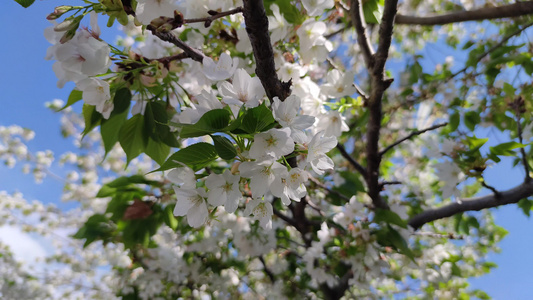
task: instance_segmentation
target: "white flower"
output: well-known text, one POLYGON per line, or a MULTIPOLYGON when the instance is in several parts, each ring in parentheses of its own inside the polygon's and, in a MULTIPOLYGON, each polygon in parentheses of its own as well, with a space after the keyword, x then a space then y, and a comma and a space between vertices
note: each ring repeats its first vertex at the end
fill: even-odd
POLYGON ((254 141, 249 151, 249 155, 251 158, 258 159, 262 158, 266 156, 270 156, 275 159, 277 159, 284 155, 290 154, 294 149, 294 142, 290 135, 291 130, 288 128, 278 129, 274 128, 265 132, 259 133, 254 136, 254 141))
POLYGON ((307 191, 304 183, 308 181, 308 174, 306 171, 299 168, 292 168, 289 172, 282 175, 282 185, 276 185, 272 186, 272 194, 282 200, 283 204, 288 205, 291 203, 291 199, 297 201, 306 196, 307 191))
POLYGON ((441 184, 442 198, 446 199, 452 196, 459 196, 461 192, 457 189, 457 185, 465 178, 465 174, 461 170, 454 162, 450 161, 444 161, 434 166, 437 171, 437 176, 439 177, 441 184))
POLYGON ((105 119, 108 119, 114 107, 114 105, 111 99, 110 90, 109 84, 105 81, 100 79, 94 78, 86 78, 76 83, 76 87, 83 92, 82 96, 85 103, 91 105, 96 106, 96 110, 102 114, 105 119))
POLYGON ((307 10, 307 14, 310 16, 319 16, 323 14, 325 10, 333 7, 334 5, 334 1, 332 0, 302 0, 303 7, 307 10))
POLYGON ((239 167, 240 175, 246 178, 250 178, 250 189, 254 198, 259 198, 265 195, 267 191, 271 191, 273 189, 279 189, 282 185, 281 177, 286 177, 287 168, 279 163, 274 161, 271 159, 260 160, 262 161, 245 162, 241 163, 239 167))
POLYGON ((333 46, 330 41, 323 36, 326 31, 327 27, 324 22, 317 22, 312 19, 308 19, 303 23, 297 31, 297 35, 299 36, 300 46, 300 54, 304 63, 310 63, 314 58, 318 61, 323 61, 327 58, 328 52, 332 50, 333 46))
POLYGON ((232 60, 231 56, 224 52, 223 52, 220 57, 218 62, 216 63, 209 57, 205 56, 202 63, 203 65, 203 71, 206 77, 214 81, 219 81, 227 79, 232 76, 236 69, 238 65, 239 61, 237 57, 232 60))
POLYGON ((324 172, 324 170, 332 169, 334 165, 333 161, 325 154, 332 149, 337 145, 337 141, 336 137, 332 136, 324 136, 324 132, 319 132, 312 138, 308 145, 308 153, 306 161, 318 175, 322 175, 324 172))
POLYGON ((343 74, 340 70, 334 69, 327 74, 327 83, 322 86, 322 93, 330 98, 339 98, 345 96, 349 96, 355 93, 356 90, 353 84, 354 74, 350 72, 343 74))
POLYGON ((181 188, 186 189, 196 189, 196 178, 194 172, 191 168, 185 166, 183 167, 179 167, 172 170, 166 175, 166 178, 181 188))
POLYGON ((174 10, 179 9, 173 0, 138 0, 136 10, 136 17, 141 23, 145 25, 149 25, 152 20, 160 17, 161 16, 170 17, 174 17, 174 10))
POLYGON ((269 26, 269 31, 271 31, 271 39, 272 43, 274 43, 285 38, 288 32, 288 23, 285 19, 280 12, 279 6, 273 3, 270 7, 274 16, 268 16, 269 26))
POLYGON ((174 209, 174 216, 182 216, 187 215, 187 220, 189 225, 196 228, 202 226, 207 220, 209 212, 208 213, 207 205, 205 199, 207 195, 203 188, 191 189, 183 189, 174 187, 175 192, 178 200, 174 209))
POLYGON ((303 143, 307 141, 307 137, 303 131, 313 125, 316 117, 304 115, 297 116, 301 102, 299 97, 295 95, 291 95, 282 102, 276 97, 273 98, 272 109, 274 118, 278 121, 281 126, 290 128, 291 132, 290 135, 293 140, 298 143, 303 143))
POLYGON ((325 136, 331 136, 340 137, 341 133, 349 130, 349 128, 344 119, 345 119, 337 110, 332 110, 318 116, 319 120, 316 127, 316 132, 323 131, 325 136))
POLYGON ((261 226, 265 229, 272 229, 272 218, 273 210, 272 205, 268 202, 263 201, 260 199, 252 199, 247 203, 244 214, 247 215, 254 214, 254 219, 259 220, 261 226))
POLYGON ((208 194, 208 202, 214 206, 224 205, 227 212, 233 213, 237 209, 239 201, 242 199, 242 194, 239 188, 239 183, 240 177, 232 174, 227 168, 223 174, 215 174, 213 173, 206 177, 205 182, 206 187, 209 189, 208 194))
POLYGON ((223 97, 222 101, 227 104, 234 104, 240 106, 244 103, 245 106, 251 108, 258 106, 265 93, 264 89, 258 77, 252 77, 243 69, 237 69, 234 75, 232 84, 228 82, 222 82, 219 87, 219 91, 223 97))

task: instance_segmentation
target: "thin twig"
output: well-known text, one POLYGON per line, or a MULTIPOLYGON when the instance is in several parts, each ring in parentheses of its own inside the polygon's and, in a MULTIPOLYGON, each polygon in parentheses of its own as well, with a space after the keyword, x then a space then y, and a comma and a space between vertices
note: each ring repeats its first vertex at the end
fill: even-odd
POLYGON ((272 283, 274 283, 276 281, 274 273, 268 268, 264 259, 263 256, 260 256, 258 257, 261 262, 262 263, 264 272, 266 273, 272 283))
MULTIPOLYGON (((525 111, 524 106, 525 106, 524 101, 524 99, 520 96, 515 99, 513 103, 513 107, 515 110, 515 114, 517 126, 517 132, 520 145, 521 144, 523 144, 523 132, 520 120, 522 111, 525 111)), ((531 178, 529 174, 530 173, 529 164, 527 160, 527 156, 525 152, 524 147, 520 147, 520 152, 522 157, 522 161, 525 171, 525 180, 526 182, 530 180, 531 180, 531 178)))
POLYGON ((453 233, 443 234, 432 232, 420 232, 419 231, 411 233, 411 235, 416 236, 425 236, 437 238, 443 238, 455 240, 462 240, 465 238, 461 235, 456 235, 453 233))
POLYGON ((151 25, 147 25, 147 30, 150 30, 152 33, 154 35, 161 39, 161 40, 169 42, 173 44, 184 51, 189 57, 198 62, 202 62, 205 55, 199 50, 191 47, 181 40, 172 32, 161 32, 157 31, 155 27, 151 25))
POLYGON ((350 199, 350 198, 342 194, 337 191, 333 190, 329 188, 317 179, 311 176, 310 175, 309 180, 310 180, 319 187, 324 190, 329 194, 333 194, 344 200, 348 202, 350 199))
POLYGON ((345 149, 343 145, 339 144, 337 144, 336 148, 338 149, 343 157, 348 160, 348 161, 362 176, 366 178, 367 177, 367 173, 364 167, 361 165, 356 161, 354 159, 345 149))
POLYGON ((501 198, 501 193, 493 187, 489 185, 483 180, 482 182, 481 180, 481 185, 486 188, 492 191, 494 194, 496 198, 501 198))
POLYGON ((353 83, 354 88, 355 86, 356 91, 363 99, 365 103, 367 102, 369 98, 368 96, 357 84, 353 83))
MULTIPOLYGON (((530 27, 533 26, 533 22, 530 22, 520 29, 517 30, 507 36, 495 45, 483 53, 478 56, 475 61, 480 61, 485 57, 491 53, 498 49, 511 38, 518 35, 525 30, 530 27)), ((465 66, 465 67, 449 76, 446 81, 448 81, 452 79, 458 75, 466 71, 469 67, 470 66, 465 66)))
POLYGON ((444 123, 438 124, 422 130, 418 130, 413 132, 407 136, 398 140, 381 151, 380 152, 380 156, 382 156, 396 146, 403 142, 428 131, 434 130, 447 125, 448 123, 446 122, 444 123))
POLYGON ((203 22, 205 23, 205 27, 209 27, 214 20, 227 16, 235 14, 240 13, 243 11, 243 7, 239 6, 237 8, 223 12, 218 12, 213 10, 209 10, 208 13, 210 16, 202 18, 198 18, 184 19, 183 22, 184 24, 189 23, 194 23, 203 22))

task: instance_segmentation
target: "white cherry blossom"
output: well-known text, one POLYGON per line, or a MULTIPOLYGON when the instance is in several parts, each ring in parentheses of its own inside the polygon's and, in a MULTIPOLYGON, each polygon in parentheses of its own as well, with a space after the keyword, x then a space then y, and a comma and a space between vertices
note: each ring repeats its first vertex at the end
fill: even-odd
POLYGON ((178 10, 178 6, 176 5, 176 1, 172 0, 138 0, 137 3, 135 16, 141 23, 145 25, 149 25, 151 21, 162 16, 169 17, 174 17, 174 10, 178 10))
POLYGON ((174 216, 187 216, 187 221, 189 225, 196 228, 202 226, 207 220, 209 214, 206 203, 205 198, 208 196, 203 188, 191 189, 185 189, 174 187, 175 192, 178 200, 174 209, 174 216))
POLYGON ((246 178, 250 178, 250 189, 254 198, 259 198, 263 196, 274 188, 280 189, 278 188, 282 186, 281 180, 283 176, 287 177, 287 168, 279 163, 274 161, 271 158, 258 161, 246 162, 241 163, 239 167, 240 175, 246 178))
POLYGON ((305 9, 306 9, 309 16, 319 16, 323 14, 325 10, 333 7, 334 5, 334 1, 332 0, 302 0, 302 3, 305 9))
POLYGON ((289 154, 294 150, 294 140, 290 136, 291 129, 289 128, 278 129, 274 128, 264 132, 259 133, 254 136, 254 141, 249 151, 249 155, 251 158, 258 159, 269 156, 275 159, 279 159, 281 156, 289 154))
POLYGON ((268 16, 269 24, 269 28, 268 28, 271 32, 271 41, 274 43, 278 41, 282 40, 287 36, 288 32, 288 28, 289 24, 281 14, 278 4, 272 4, 270 7, 274 16, 268 16))
POLYGON ((232 174, 227 168, 222 175, 213 173, 206 177, 205 182, 206 187, 209 189, 208 194, 208 202, 214 206, 224 205, 226 212, 233 213, 237 208, 239 203, 242 198, 242 194, 239 188, 239 183, 240 177, 232 174))
POLYGON ((203 60, 203 71, 206 77, 214 81, 219 81, 227 79, 232 76, 236 69, 239 63, 239 59, 236 57, 232 59, 231 56, 224 52, 220 55, 219 61, 215 63, 212 58, 206 56, 203 60))
POLYGON ((227 104, 234 104, 240 106, 243 104, 247 107, 252 108, 258 106, 261 102, 260 100, 264 97, 265 93, 264 89, 258 77, 252 77, 243 69, 237 69, 234 74, 232 83, 226 82, 222 82, 219 87, 219 91, 223 97, 222 101, 227 104))
POLYGON ((331 110, 327 112, 318 116, 318 122, 316 128, 316 132, 323 131, 325 136, 333 136, 338 137, 344 132, 349 131, 349 128, 345 121, 345 117, 337 110, 331 110))
POLYGON ((338 98, 346 96, 350 96, 357 92, 353 84, 354 79, 354 75, 351 71, 344 74, 340 71, 336 69, 334 69, 327 74, 327 83, 323 84, 321 89, 323 94, 331 98, 338 98))
POLYGON ((247 215, 253 214, 255 220, 259 220, 260 225, 265 229, 272 229, 272 221, 273 209, 271 203, 264 201, 260 199, 251 199, 247 204, 245 209, 244 214, 247 215))
POLYGON ((301 101, 299 97, 295 95, 291 95, 282 102, 276 97, 274 97, 272 105, 273 116, 278 121, 281 126, 289 128, 291 132, 290 135, 293 140, 298 143, 303 143, 307 141, 307 137, 303 131, 313 125, 315 121, 315 117, 306 115, 301 115, 297 116, 299 110, 301 106, 301 101))
POLYGON ((336 137, 332 136, 324 136, 324 132, 319 132, 312 138, 308 145, 308 153, 306 159, 306 161, 318 175, 322 175, 325 170, 332 169, 334 166, 332 159, 325 154, 332 149, 337 145, 337 141, 336 137))
POLYGON ((80 81, 76 84, 77 88, 83 92, 82 96, 85 103, 91 105, 95 106, 97 111, 101 113, 105 119, 108 119, 114 107, 113 101, 111 100, 110 89, 109 84, 105 81, 100 79, 94 78, 87 78, 80 81))

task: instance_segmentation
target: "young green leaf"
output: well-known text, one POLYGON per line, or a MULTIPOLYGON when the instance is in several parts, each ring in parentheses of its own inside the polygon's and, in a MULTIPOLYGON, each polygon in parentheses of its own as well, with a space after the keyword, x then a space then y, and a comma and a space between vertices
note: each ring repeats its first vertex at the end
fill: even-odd
POLYGON ((185 164, 191 168, 196 171, 206 166, 213 161, 218 157, 215 147, 213 145, 206 143, 202 142, 191 145, 176 152, 170 156, 167 160, 160 168, 154 171, 162 171, 178 167, 182 167, 181 163, 185 164))
POLYGON ((232 142, 225 137, 221 136, 212 136, 214 143, 215 148, 218 154, 222 159, 229 160, 234 159, 237 154, 235 147, 232 142))
POLYGON ((119 141, 126 154, 128 163, 134 158, 143 153, 148 143, 148 136, 145 129, 144 118, 141 114, 137 114, 125 122, 120 130, 119 135, 119 141))

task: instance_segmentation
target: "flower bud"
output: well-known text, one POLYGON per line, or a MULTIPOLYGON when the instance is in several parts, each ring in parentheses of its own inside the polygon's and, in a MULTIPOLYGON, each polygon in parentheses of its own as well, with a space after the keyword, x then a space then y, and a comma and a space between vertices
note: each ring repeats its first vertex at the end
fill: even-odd
POLYGON ((47 18, 49 20, 53 20, 57 19, 67 12, 72 8, 72 6, 68 6, 64 5, 65 6, 59 6, 55 8, 54 12, 48 15, 47 18))
POLYGON ((77 16, 79 17, 72 18, 70 17, 66 19, 65 20, 54 27, 54 31, 59 32, 75 30, 79 27, 79 24, 83 16, 77 16))

